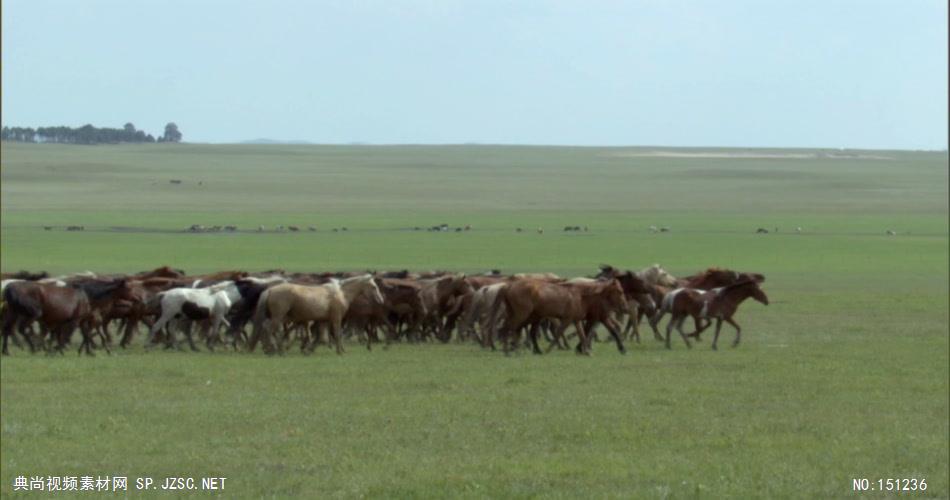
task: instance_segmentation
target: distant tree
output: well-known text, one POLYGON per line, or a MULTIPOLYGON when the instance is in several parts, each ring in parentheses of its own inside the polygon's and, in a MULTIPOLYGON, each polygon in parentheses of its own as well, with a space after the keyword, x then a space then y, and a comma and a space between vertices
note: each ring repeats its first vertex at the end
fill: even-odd
MULTIPOLYGON (((40 127, 36 129, 25 127, 15 127, 3 126, 0 135, 0 139, 7 141, 69 143, 75 144, 132 143, 155 142, 155 138, 151 135, 136 129, 132 123, 127 123, 121 128, 98 128, 90 124, 84 125, 76 129, 64 126, 40 127)), ((167 137, 163 135, 162 140, 178 142, 181 138, 181 134, 173 123, 169 123, 172 129, 166 128, 167 137)))
POLYGON ((176 143, 181 141, 182 135, 177 126, 174 122, 169 122, 165 127, 163 138, 163 142, 174 142, 176 143))

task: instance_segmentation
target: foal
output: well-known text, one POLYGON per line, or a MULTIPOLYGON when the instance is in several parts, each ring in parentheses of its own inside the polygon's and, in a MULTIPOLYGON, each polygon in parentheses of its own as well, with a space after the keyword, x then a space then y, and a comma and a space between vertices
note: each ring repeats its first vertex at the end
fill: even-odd
POLYGON ((692 336, 698 339, 701 332, 710 326, 712 318, 716 318, 716 331, 712 347, 716 349, 722 322, 726 321, 736 329, 736 338, 733 343, 733 347, 738 346, 741 336, 741 328, 732 318, 741 303, 750 297, 765 305, 769 304, 768 298, 756 280, 745 280, 734 284, 708 291, 689 288, 680 288, 671 292, 664 298, 659 315, 669 312, 673 316, 667 326, 665 342, 667 349, 671 348, 670 339, 674 324, 687 346, 692 347, 687 337, 692 336), (688 316, 692 317, 696 325, 696 331, 690 334, 683 333, 682 324, 688 316), (700 324, 706 319, 705 325, 700 324))

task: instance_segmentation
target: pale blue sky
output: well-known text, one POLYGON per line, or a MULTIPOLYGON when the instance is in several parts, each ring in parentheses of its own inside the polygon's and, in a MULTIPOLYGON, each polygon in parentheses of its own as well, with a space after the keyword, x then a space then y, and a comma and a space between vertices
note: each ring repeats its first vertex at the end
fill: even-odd
POLYGON ((83 125, 120 127, 126 122, 158 135, 167 121, 176 121, 188 142, 232 142, 261 137, 331 143, 506 143, 527 144, 829 147, 935 149, 947 148, 947 4, 944 0, 846 1, 407 1, 285 1, 3 0, 2 5, 2 122, 10 126, 83 125))

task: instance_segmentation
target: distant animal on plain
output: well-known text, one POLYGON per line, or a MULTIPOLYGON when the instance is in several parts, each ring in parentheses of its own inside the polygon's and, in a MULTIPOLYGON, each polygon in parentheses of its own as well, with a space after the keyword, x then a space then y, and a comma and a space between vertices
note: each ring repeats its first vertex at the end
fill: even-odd
POLYGON ((318 229, 314 226, 308 226, 308 230, 312 232, 314 232, 318 229))
POLYGON ((768 234, 769 232, 767 229, 760 227, 756 230, 757 235, 758 234, 768 234))
POLYGON ((663 233, 670 232, 671 230, 671 228, 664 226, 659 228, 659 232, 663 233))
POLYGON ((177 185, 182 184, 182 180, 176 179, 171 179, 169 182, 172 184, 177 185))
POLYGON ((53 229, 53 227, 51 226, 43 226, 43 228, 44 230, 49 231, 53 229))
POLYGON ((297 232, 299 231, 299 227, 291 225, 292 226, 288 226, 288 229, 292 232, 297 232))
POLYGON ((889 229, 885 233, 889 236, 896 236, 897 234, 897 232, 893 230, 889 229))

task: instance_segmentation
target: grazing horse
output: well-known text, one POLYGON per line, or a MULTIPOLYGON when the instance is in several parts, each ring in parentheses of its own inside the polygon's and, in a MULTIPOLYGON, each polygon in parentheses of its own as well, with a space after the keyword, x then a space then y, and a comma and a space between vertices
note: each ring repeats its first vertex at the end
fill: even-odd
POLYGON ((768 298, 756 280, 744 280, 737 283, 707 291, 685 288, 675 290, 666 296, 661 307, 661 312, 668 312, 673 316, 666 331, 666 347, 670 348, 670 336, 674 324, 688 347, 692 347, 687 336, 699 338, 699 334, 711 325, 711 319, 716 318, 716 330, 712 348, 716 349, 722 321, 726 321, 736 329, 736 337, 732 347, 738 346, 741 337, 741 327, 733 320, 733 316, 743 301, 750 297, 766 306, 770 303, 768 298), (698 328, 691 334, 683 333, 682 325, 687 316, 692 316, 698 328), (706 325, 700 326, 701 320, 706 320, 706 325))
MULTIPOLYGON (((379 303, 385 302, 371 274, 366 274, 341 281, 333 280, 326 284, 314 286, 299 285, 287 283, 275 285, 262 293, 255 313, 253 334, 249 342, 249 350, 253 351, 258 340, 262 339, 266 346, 271 346, 272 330, 288 321, 298 324, 304 324, 312 322, 328 322, 331 333, 335 340, 337 354, 343 354, 342 337, 342 322, 349 306, 357 296, 368 294, 379 303)), ((282 343, 278 341, 275 350, 282 353, 282 343)))
MULTIPOLYGON (((13 333, 14 326, 21 321, 38 321, 42 327, 50 331, 57 342, 57 348, 61 353, 74 329, 79 326, 83 336, 83 341, 79 349, 79 353, 86 349, 87 354, 92 355, 93 344, 88 321, 91 314, 91 310, 88 298, 82 290, 42 283, 25 281, 12 283, 2 292, 6 308, 3 319, 2 332, 3 340, 2 351, 4 355, 8 354, 7 340, 13 333)), ((32 352, 36 349, 31 338, 24 335, 32 352)))

